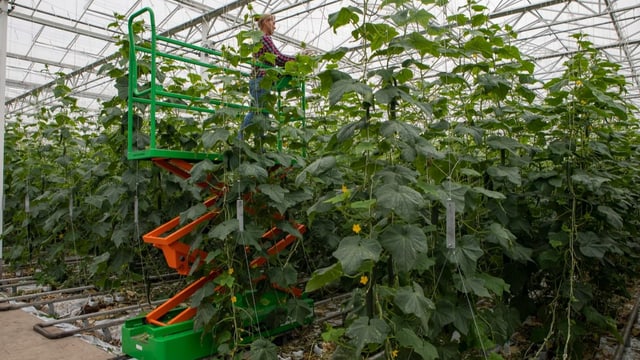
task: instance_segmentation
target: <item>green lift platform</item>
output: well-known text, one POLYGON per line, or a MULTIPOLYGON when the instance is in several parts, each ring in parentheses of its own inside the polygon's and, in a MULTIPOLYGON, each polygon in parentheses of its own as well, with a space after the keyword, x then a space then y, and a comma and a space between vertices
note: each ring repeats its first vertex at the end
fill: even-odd
MULTIPOLYGON (((158 138, 159 109, 163 107, 176 112, 210 114, 230 109, 249 111, 263 111, 241 104, 227 102, 222 99, 208 96, 194 96, 161 83, 158 69, 162 63, 175 64, 227 74, 233 73, 249 80, 249 73, 242 70, 221 65, 224 61, 224 56, 221 52, 200 46, 190 44, 157 34, 153 10, 144 8, 131 15, 128 21, 129 45, 128 120, 128 160, 150 160, 160 167, 185 179, 189 178, 193 163, 207 159, 216 162, 224 160, 221 154, 162 147, 158 138), (142 22, 144 14, 149 36, 146 40, 136 30, 142 22), (144 141, 140 141, 140 136, 146 137, 144 141), (209 59, 202 59, 203 53, 209 59)), ((220 268, 200 278, 149 313, 140 315, 126 321, 122 329, 122 350, 126 354, 140 360, 194 360, 213 356, 219 351, 213 334, 205 334, 202 329, 195 330, 194 319, 197 309, 184 305, 195 292, 223 272, 220 268)), ((197 184, 210 191, 212 196, 203 203, 210 211, 185 225, 180 222, 179 215, 143 236, 143 240, 162 250, 168 265, 182 275, 188 275, 194 262, 206 259, 207 253, 201 250, 194 250, 180 240, 205 222, 214 219, 221 211, 215 207, 220 198, 227 194, 228 187, 224 184, 211 185, 206 183, 197 184)), ((263 321, 276 311, 283 309, 287 300, 295 296, 313 309, 313 301, 298 289, 272 289, 258 293, 248 292, 238 296, 235 306, 239 307, 244 315, 240 323, 247 329, 259 327, 260 336, 271 337, 313 321, 313 312, 301 322, 288 318, 267 329, 263 321)), ((267 257, 279 253, 298 239, 293 235, 274 227, 262 236, 275 242, 266 252, 266 256, 258 256, 251 261, 250 267, 255 268, 265 265, 268 261, 267 257)), ((299 102, 303 115, 305 111, 305 82, 284 77, 275 87, 278 99, 277 110, 282 110, 281 93, 295 87, 301 94, 299 102)), ((308 229, 302 224, 293 224, 301 235, 308 229)), ((243 338, 243 344, 255 340, 254 334, 243 338)), ((282 142, 278 132, 278 150, 282 150, 282 142)), ((279 114, 277 121, 281 124, 286 120, 279 114)), ((244 64, 253 65, 250 59, 244 64)), ((238 117, 236 125, 242 121, 238 117)), ((304 116, 301 120, 304 128, 304 116)))

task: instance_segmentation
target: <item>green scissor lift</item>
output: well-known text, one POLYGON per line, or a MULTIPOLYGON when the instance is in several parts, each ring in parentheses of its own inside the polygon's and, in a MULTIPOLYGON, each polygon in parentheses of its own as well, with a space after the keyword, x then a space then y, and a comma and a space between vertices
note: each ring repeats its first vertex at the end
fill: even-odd
MULTIPOLYGON (((216 69, 226 73, 234 73, 246 78, 248 82, 251 75, 247 72, 218 65, 215 60, 224 60, 224 54, 219 51, 187 43, 157 34, 153 11, 149 8, 143 8, 130 16, 128 23, 129 41, 130 45, 129 52, 128 113, 128 159, 133 160, 142 160, 156 158, 175 158, 195 161, 204 159, 221 160, 220 154, 202 153, 162 148, 157 143, 157 123, 156 110, 161 107, 180 109, 187 111, 213 114, 223 108, 263 111, 262 109, 254 109, 246 105, 226 102, 220 99, 190 96, 183 93, 168 91, 165 87, 158 83, 158 67, 160 59, 196 66, 206 69, 216 69), (149 107, 149 145, 143 150, 134 145, 134 119, 135 107, 142 104, 149 107), (150 39, 146 41, 137 41, 134 29, 134 20, 146 13, 150 19, 150 39), (140 83, 138 58, 140 54, 146 54, 149 65, 148 84, 142 89, 140 83), (205 54, 212 57, 213 61, 207 62, 188 54, 195 55, 205 54), (173 50, 170 54, 167 50, 161 52, 161 47, 173 50)), ((282 109, 282 91, 298 88, 301 94, 300 105, 303 116, 297 120, 301 121, 301 127, 306 127, 304 114, 306 107, 305 82, 301 79, 292 80, 291 76, 284 76, 274 87, 277 93, 278 102, 277 106, 278 110, 282 109)), ((267 65, 256 63, 251 60, 246 60, 243 64, 268 68, 267 65)), ((282 151, 282 141, 278 132, 278 150, 282 151)), ((280 112, 278 119, 279 124, 284 124, 285 120, 280 112)), ((243 120, 238 118, 238 125, 243 120)))
MULTIPOLYGON (((164 61, 219 71, 224 74, 234 73, 249 80, 249 72, 217 65, 216 60, 223 60, 223 54, 215 50, 183 42, 157 34, 153 10, 145 7, 131 15, 128 21, 129 43, 128 122, 128 160, 152 160, 158 165, 184 178, 188 177, 191 166, 185 164, 206 159, 222 162, 222 154, 189 151, 173 148, 162 148, 157 140, 158 109, 164 107, 187 113, 201 113, 214 114, 224 108, 251 111, 262 111, 242 104, 229 103, 216 98, 196 97, 180 92, 170 91, 158 81, 158 66, 164 61), (151 37, 144 41, 137 38, 134 28, 144 13, 148 16, 151 37), (136 138, 148 129, 148 143, 141 147, 136 138), (149 73, 139 77, 141 62, 148 64, 149 73), (143 125, 135 123, 141 118, 135 113, 144 113, 149 121, 143 125), (203 61, 198 55, 206 54, 214 61, 203 61)), ((182 299, 190 297, 197 288, 207 281, 212 281, 217 274, 213 273, 200 279, 162 305, 168 310, 163 310, 159 316, 150 320, 149 314, 144 314, 126 321, 122 329, 122 349, 124 353, 141 360, 188 360, 204 358, 218 353, 213 334, 203 334, 202 330, 194 330, 193 309, 173 305, 182 299)), ((272 336, 302 325, 290 319, 271 329, 263 329, 260 322, 275 310, 283 307, 290 294, 274 289, 260 294, 239 296, 236 305, 245 309, 243 313, 252 315, 243 320, 245 328, 259 327, 261 336, 272 336)), ((275 87, 278 97, 278 110, 282 110, 281 93, 296 85, 301 94, 300 105, 304 114, 306 105, 304 81, 294 81, 290 78, 284 78, 275 87)), ((168 252, 184 250, 184 244, 172 244, 162 249, 169 264, 168 252)), ((303 294, 301 298, 313 309, 313 302, 303 294)), ((282 150, 282 140, 278 132, 278 150, 282 150)), ((164 224, 154 232, 167 232, 164 224)), ((265 258, 253 260, 257 264, 264 264, 265 258)), ((243 342, 253 341, 253 336, 244 337, 243 342)), ((283 125, 284 117, 280 114, 277 120, 283 125)), ((314 319, 311 315, 303 321, 309 323, 314 319)), ((307 231, 305 225, 300 225, 299 230, 307 231)), ((185 274, 183 266, 178 273, 185 274)), ((294 240, 288 239, 285 247, 294 240)), ((236 125, 243 120, 238 117, 236 125)), ((249 59, 245 64, 253 65, 249 59)), ((174 233, 183 232, 184 227, 174 233)), ((275 247, 280 251, 282 244, 275 247)), ((175 258, 183 257, 174 254, 175 258)), ((301 120, 304 125, 304 116, 301 120)))

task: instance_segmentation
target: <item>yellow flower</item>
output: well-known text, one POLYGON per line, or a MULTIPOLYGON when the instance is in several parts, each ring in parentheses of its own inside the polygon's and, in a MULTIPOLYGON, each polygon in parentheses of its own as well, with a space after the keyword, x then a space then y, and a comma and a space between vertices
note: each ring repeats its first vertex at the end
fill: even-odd
POLYGON ((369 279, 368 278, 366 275, 362 275, 360 278, 360 284, 365 285, 367 284, 369 279))
POLYGON ((391 357, 393 358, 397 358, 399 351, 396 349, 394 349, 391 353, 391 357))
POLYGON ((352 230, 354 233, 359 234, 361 231, 361 226, 358 224, 354 224, 352 228, 352 230))
POLYGON ((349 191, 347 187, 345 187, 347 186, 343 184, 342 187, 342 193, 347 193, 349 191))
POLYGON ((576 86, 582 86, 582 84, 581 80, 576 80, 576 86))
POLYGON ((237 297, 236 296, 232 296, 231 298, 231 302, 234 303, 238 302, 237 301, 237 297))
POLYGON ((234 273, 234 269, 233 268, 229 268, 228 270, 228 274, 231 275, 234 273))

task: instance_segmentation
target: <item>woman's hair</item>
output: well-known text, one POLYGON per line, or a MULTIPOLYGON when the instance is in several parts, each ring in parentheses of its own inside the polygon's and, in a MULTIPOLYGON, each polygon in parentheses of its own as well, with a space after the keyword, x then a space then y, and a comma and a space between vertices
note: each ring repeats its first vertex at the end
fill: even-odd
POLYGON ((260 16, 256 16, 255 19, 255 20, 257 23, 259 28, 262 28, 264 22, 275 17, 273 15, 269 13, 265 13, 260 16))

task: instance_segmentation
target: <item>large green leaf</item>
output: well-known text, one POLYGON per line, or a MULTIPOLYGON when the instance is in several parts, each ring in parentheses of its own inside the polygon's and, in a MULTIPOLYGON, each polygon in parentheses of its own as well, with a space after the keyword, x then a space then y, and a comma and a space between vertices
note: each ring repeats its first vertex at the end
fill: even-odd
POLYGON ((489 227, 489 232, 486 239, 490 242, 501 245, 503 248, 507 249, 511 248, 516 240, 516 236, 503 226, 501 224, 494 222, 489 227))
POLYGON ((214 130, 205 132, 202 136, 202 142, 205 149, 209 150, 219 142, 224 144, 230 135, 230 131, 226 129, 222 128, 217 128, 214 130))
POLYGON ((600 142, 593 141, 589 143, 589 147, 597 154, 612 160, 613 157, 610 150, 609 144, 604 143, 600 142))
POLYGON ((417 181, 418 173, 414 170, 401 165, 393 165, 383 169, 376 173, 375 172, 375 177, 381 179, 383 183, 387 184, 391 184, 396 183, 404 185, 410 183, 414 183, 417 181))
POLYGON ((434 302, 424 296, 424 291, 420 285, 414 282, 412 286, 406 286, 398 289, 394 298, 394 302, 403 313, 415 315, 417 317, 422 320, 423 326, 427 327, 430 314, 435 308, 434 302))
POLYGON ((484 253, 483 249, 479 246, 479 242, 473 235, 464 235, 458 242, 457 247, 446 252, 447 259, 452 263, 460 267, 465 274, 474 274, 477 262, 484 253))
POLYGON ((440 56, 439 45, 437 42, 430 40, 426 37, 418 32, 413 32, 403 37, 400 40, 401 43, 406 44, 407 48, 414 49, 422 56, 429 54, 435 57, 440 56))
POLYGON ((340 262, 334 263, 334 265, 314 271, 310 279, 306 282, 305 292, 309 293, 316 290, 321 288, 339 279, 344 274, 342 270, 342 266, 340 262))
POLYGON ((478 84, 483 90, 484 94, 494 95, 499 100, 504 99, 511 89, 512 84, 510 80, 506 78, 497 75, 489 74, 485 74, 478 77, 478 84))
POLYGON ((305 189, 303 190, 295 191, 291 191, 287 190, 284 195, 284 202, 277 207, 278 211, 284 213, 286 209, 288 209, 302 202, 313 199, 313 195, 307 190, 305 189))
POLYGON ((278 360, 278 347, 265 338, 261 338, 256 340, 251 344, 251 348, 249 358, 251 360, 278 360))
POLYGON ((195 183, 200 182, 207 181, 210 174, 219 168, 219 167, 210 160, 206 159, 199 162, 194 165, 190 171, 191 176, 189 180, 195 183))
POLYGON ((278 185, 272 184, 261 184, 259 187, 260 192, 266 194, 272 201, 276 203, 275 206, 284 202, 286 193, 290 190, 285 189, 278 185))
POLYGON ((237 231, 239 225, 238 220, 234 218, 235 219, 230 219, 223 222, 219 224, 212 228, 209 232, 209 236, 215 239, 223 240, 230 234, 234 231, 237 231))
POLYGON ((607 223, 608 223, 616 229, 622 229, 623 225, 623 220, 621 214, 620 214, 611 208, 607 206, 603 205, 599 205, 597 208, 598 212, 604 215, 606 219, 607 223))
POLYGON ((481 128, 476 126, 468 126, 463 123, 459 123, 455 125, 454 131, 456 135, 468 135, 472 137, 477 144, 481 144, 484 140, 484 135, 485 131, 481 128))
POLYGON ((86 203, 91 205, 97 208, 97 209, 101 209, 106 200, 107 199, 103 196, 99 195, 92 195, 85 197, 84 200, 86 203))
POLYGON ((96 235, 100 238, 106 238, 111 230, 113 226, 109 223, 105 222, 95 222, 90 228, 91 232, 96 235))
POLYGON ((493 135, 489 137, 486 141, 487 145, 491 148, 496 149, 503 149, 515 154, 517 150, 525 147, 520 142, 510 137, 493 135))
POLYGON ((384 320, 380 319, 370 319, 367 317, 358 317, 347 329, 346 334, 352 341, 356 348, 356 353, 360 353, 366 344, 382 344, 385 340, 390 329, 384 320))
POLYGON ((385 122, 381 124, 380 133, 385 137, 389 138, 396 134, 404 141, 413 141, 420 136, 420 131, 416 126, 399 121, 390 120, 385 122))
POLYGON ((627 114, 627 109, 621 105, 614 101, 614 99, 608 94, 601 91, 596 88, 590 86, 589 88, 595 97, 608 108, 617 116, 622 120, 626 120, 628 115, 627 114))
MULTIPOLYGON (((424 114, 430 115, 432 114, 432 110, 431 106, 426 103, 419 101, 404 90, 404 88, 394 87, 389 86, 384 88, 380 90, 375 93, 375 99, 379 102, 384 104, 389 103, 393 100, 402 99, 403 101, 415 106, 421 110, 424 114)), ((404 125, 408 127, 413 125, 406 124, 404 125)))
POLYGON ((579 172, 571 176, 572 181, 583 185, 590 191, 596 191, 605 183, 610 181, 610 179, 601 176, 590 174, 583 171, 579 172))
MULTIPOLYGON (((472 190, 476 192, 486 196, 489 198, 495 199, 502 200, 506 199, 506 196, 502 193, 496 191, 488 190, 482 187, 473 187, 472 190)), ((465 170, 467 170, 467 175, 476 175, 476 173, 468 173, 471 171, 475 171, 471 169, 463 169, 462 168, 461 172, 465 172, 465 170)))
POLYGON ((351 23, 355 24, 359 22, 359 18, 358 14, 362 14, 361 9, 353 6, 343 7, 336 13, 329 14, 328 19, 328 23, 333 29, 335 33, 338 28, 345 25, 351 23))
POLYGON ((590 306, 586 306, 581 312, 586 316, 588 322, 595 324, 601 328, 611 332, 619 336, 618 330, 616 322, 613 318, 604 315, 597 311, 594 307, 590 306))
POLYGON ((333 156, 327 156, 316 160, 307 166, 296 178, 295 182, 298 187, 306 180, 308 174, 314 176, 318 176, 323 173, 335 167, 336 165, 336 158, 333 156))
POLYGON ((362 238, 358 236, 351 236, 343 239, 340 243, 337 250, 333 251, 333 256, 337 258, 340 262, 344 271, 348 275, 352 275, 358 272, 359 268, 365 261, 370 260, 376 262, 378 261, 382 248, 379 242, 373 239, 366 238, 362 238))
POLYGON ((416 152, 428 158, 438 159, 442 159, 445 157, 444 153, 437 150, 436 147, 427 140, 421 137, 417 139, 415 147, 416 152))
POLYGON ((439 355, 437 350, 435 346, 419 337, 412 329, 408 328, 402 328, 397 332, 396 337, 401 347, 403 347, 412 349, 418 354, 425 360, 431 360, 438 359, 439 355))
POLYGON ((329 69, 319 73, 318 76, 321 82, 320 84, 321 86, 320 90, 327 94, 331 87, 336 82, 340 80, 350 80, 353 78, 349 74, 335 69, 329 69))
POLYGON ((603 242, 596 233, 589 231, 586 232, 579 232, 577 238, 579 244, 580 244, 579 248, 581 253, 588 257, 593 257, 601 260, 609 249, 609 245, 603 242))
POLYGON ((199 289, 195 292, 191 298, 191 306, 195 307, 199 307, 200 305, 206 297, 213 295, 215 291, 215 286, 213 282, 209 281, 208 281, 199 289))
POLYGON ((220 311, 220 307, 215 307, 212 303, 205 301, 200 303, 198 307, 196 315, 194 319, 194 329, 197 330, 203 328, 206 324, 210 322, 213 317, 220 311))
POLYGON ((109 252, 105 252, 100 255, 93 258, 93 260, 89 266, 89 270, 92 275, 96 274, 101 267, 110 259, 111 255, 109 252))
POLYGON ((108 186, 103 193, 103 194, 107 199, 111 205, 113 205, 117 203, 121 197, 126 191, 125 187, 120 186, 116 186, 112 185, 113 186, 108 186))
POLYGON ((119 247, 128 240, 132 238, 132 233, 129 229, 125 228, 119 228, 112 232, 111 239, 116 246, 117 247, 119 247))
POLYGON ((510 285, 506 283, 504 279, 490 275, 486 273, 481 273, 476 276, 484 281, 484 287, 485 287, 498 296, 502 296, 504 292, 509 292, 510 288, 510 285))
POLYGON ((380 48, 383 44, 388 43, 395 38, 399 34, 395 27, 384 23, 371 23, 367 22, 360 27, 352 33, 362 37, 368 39, 370 43, 370 48, 374 51, 380 48))
POLYGON ((465 43, 464 46, 465 50, 471 51, 473 53, 481 53, 485 57, 490 59, 493 55, 493 48, 492 44, 488 42, 485 36, 475 36, 465 43))
POLYGON ((413 225, 392 225, 383 232, 381 236, 381 243, 384 248, 392 254, 394 263, 398 270, 405 272, 413 270, 417 258, 419 254, 428 252, 427 238, 423 231, 420 227, 413 225))
POLYGON ((313 314, 313 308, 309 306, 308 302, 301 299, 292 297, 288 300, 287 305, 287 312, 288 316, 300 324, 304 324, 306 319, 313 314))
POLYGON ((462 272, 458 273, 459 276, 454 277, 454 283, 456 288, 459 292, 466 293, 471 293, 477 296, 482 297, 490 297, 490 294, 485 284, 484 280, 474 276, 466 276, 462 272))
POLYGON ((268 172, 262 167, 254 163, 242 162, 238 168, 238 172, 241 176, 245 177, 254 178, 260 181, 266 181, 268 177, 268 172))
POLYGON ((339 80, 333 84, 330 90, 329 95, 329 103, 331 107, 336 104, 342 99, 345 94, 349 93, 354 92, 362 96, 362 100, 363 102, 371 104, 373 99, 373 93, 371 88, 367 85, 356 80, 350 79, 345 80, 339 80))
POLYGON ((267 273, 271 282, 277 284, 283 288, 287 288, 293 285, 297 282, 297 272, 295 268, 289 263, 281 267, 273 267, 268 269, 267 273))
POLYGON ((379 187, 374 190, 377 201, 377 206, 386 210, 392 211, 403 219, 410 220, 414 219, 417 215, 418 211, 424 206, 424 200, 421 194, 415 190, 407 186, 395 184, 386 184, 379 187))
POLYGON ((514 184, 520 186, 522 182, 521 180, 520 169, 517 167, 508 167, 499 165, 501 166, 492 166, 487 169, 487 172, 490 176, 501 180, 505 180, 505 179, 514 184))
POLYGON ((366 121, 363 119, 359 121, 350 122, 339 128, 335 135, 336 139, 341 143, 350 140, 352 140, 356 130, 363 129, 366 125, 366 121))

